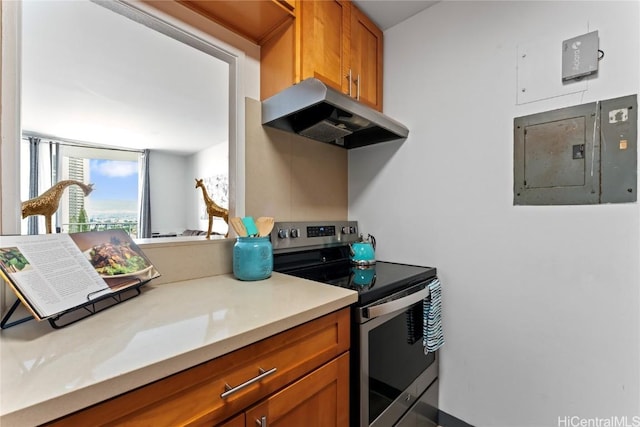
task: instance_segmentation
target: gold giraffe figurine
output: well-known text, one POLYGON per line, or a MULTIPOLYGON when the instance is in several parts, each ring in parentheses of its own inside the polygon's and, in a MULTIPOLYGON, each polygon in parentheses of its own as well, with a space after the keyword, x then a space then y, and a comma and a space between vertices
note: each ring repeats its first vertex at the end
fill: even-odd
POLYGON ((34 215, 41 215, 45 216, 46 233, 52 233, 52 229, 51 220, 53 215, 58 209, 60 200, 64 191, 68 186, 77 185, 83 190, 85 196, 87 196, 93 191, 93 184, 87 184, 74 180, 63 180, 54 185, 39 196, 22 202, 22 219, 34 215))
MULTIPOLYGON (((218 205, 209 197, 202 179, 195 178, 196 183, 195 188, 201 188, 206 206, 208 217, 208 230, 206 235, 206 239, 209 239, 212 231, 213 217, 215 216, 220 217, 228 224, 228 219, 229 213, 228 209, 223 208, 218 205)), ((227 231, 225 237, 228 237, 229 232, 227 231)))

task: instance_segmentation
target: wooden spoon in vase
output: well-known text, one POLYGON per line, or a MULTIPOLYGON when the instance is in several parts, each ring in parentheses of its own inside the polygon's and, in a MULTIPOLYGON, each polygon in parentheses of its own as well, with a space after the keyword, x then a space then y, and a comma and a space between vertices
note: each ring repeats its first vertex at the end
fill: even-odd
POLYGON ((248 235, 244 224, 241 218, 237 217, 229 218, 229 222, 236 233, 239 237, 245 237, 248 235))
POLYGON ((258 229, 258 235, 261 237, 268 236, 271 232, 274 226, 274 217, 260 217, 255 220, 256 225, 258 229))

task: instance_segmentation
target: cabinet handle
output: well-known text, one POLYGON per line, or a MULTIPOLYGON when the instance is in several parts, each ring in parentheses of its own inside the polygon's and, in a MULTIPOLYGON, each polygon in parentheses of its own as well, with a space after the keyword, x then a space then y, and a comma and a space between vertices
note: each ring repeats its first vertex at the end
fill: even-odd
POLYGON ((348 74, 346 77, 348 80, 348 88, 349 86, 348 92, 348 96, 351 97, 352 97, 352 71, 350 68, 348 74))
POLYGON ((259 427, 267 427, 267 418, 266 416, 262 416, 260 419, 256 419, 256 425, 259 427))
POLYGON ((360 101, 360 75, 358 74, 356 82, 356 100, 360 101))
POLYGON ((223 400, 232 394, 250 385, 261 380, 266 377, 276 372, 277 368, 275 367, 267 371, 259 367, 259 375, 235 387, 231 387, 229 384, 225 383, 225 391, 220 396, 223 400))

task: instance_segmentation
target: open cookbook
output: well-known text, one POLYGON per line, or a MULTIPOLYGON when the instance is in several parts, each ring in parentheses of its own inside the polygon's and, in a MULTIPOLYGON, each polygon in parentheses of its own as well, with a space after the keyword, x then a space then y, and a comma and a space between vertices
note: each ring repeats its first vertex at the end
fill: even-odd
POLYGON ((0 275, 12 288, 20 300, 38 321, 62 314, 77 307, 82 307, 133 287, 137 287, 160 275, 141 250, 124 230, 109 230, 105 231, 21 236, 0 236, 0 275))

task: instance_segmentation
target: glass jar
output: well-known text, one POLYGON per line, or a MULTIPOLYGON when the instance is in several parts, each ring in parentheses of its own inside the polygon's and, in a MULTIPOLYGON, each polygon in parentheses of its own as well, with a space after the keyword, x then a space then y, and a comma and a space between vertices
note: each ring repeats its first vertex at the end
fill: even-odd
POLYGON ((235 277, 240 280, 249 281, 262 280, 270 277, 273 269, 273 251, 269 236, 263 237, 238 237, 233 249, 233 270, 235 277))

